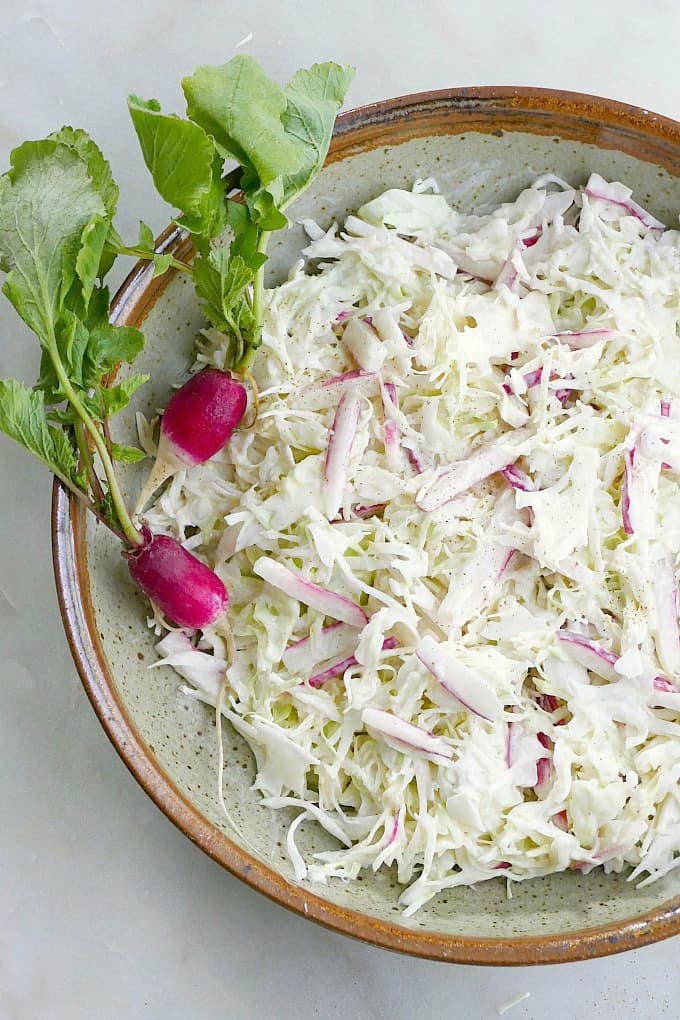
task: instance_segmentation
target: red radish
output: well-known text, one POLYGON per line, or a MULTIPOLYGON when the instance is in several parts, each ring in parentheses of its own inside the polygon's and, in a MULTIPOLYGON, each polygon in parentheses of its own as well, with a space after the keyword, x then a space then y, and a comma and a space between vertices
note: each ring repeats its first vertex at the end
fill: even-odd
POLYGON ((446 692, 452 696, 469 711, 489 721, 493 721, 499 717, 502 711, 502 705, 480 677, 462 663, 430 636, 425 636, 415 648, 415 655, 423 664, 446 692))
POLYGON ((363 628, 368 622, 368 617, 361 607, 344 595, 340 595, 306 579, 294 571, 265 556, 258 559, 253 566, 254 573, 273 586, 293 598, 321 612, 326 616, 342 621, 358 628, 363 628))
POLYGON ((450 746, 442 739, 417 726, 411 724, 387 711, 369 708, 365 708, 362 714, 362 722, 366 728, 373 731, 383 738, 389 745, 395 747, 399 751, 436 759, 452 760, 452 752, 450 746))
POLYGON ((147 596, 158 606, 162 613, 179 626, 194 629, 203 628, 213 625, 226 614, 229 604, 228 592, 220 579, 212 570, 190 553, 174 538, 164 535, 153 535, 148 528, 142 527, 142 544, 124 553, 131 576, 147 596))
MULTIPOLYGON (((328 681, 343 675, 346 670, 358 664, 358 661, 353 654, 339 662, 335 663, 311 677, 308 682, 310 686, 316 688, 320 687, 328 681)), ((382 650, 385 651, 397 647, 398 643, 397 639, 393 637, 388 637, 383 641, 382 650)))
POLYGON ((534 230, 532 234, 520 239, 520 245, 525 248, 529 248, 535 245, 542 235, 542 228, 539 226, 534 230))
POLYGON ((563 831, 567 832, 569 828, 569 822, 566 810, 562 810, 553 816, 552 821, 555 826, 563 831))
POLYGON ((324 468, 323 504, 327 519, 331 520, 335 517, 341 507, 347 480, 347 474, 353 445, 360 418, 360 394, 355 390, 348 390, 342 395, 336 410, 330 432, 324 468))
POLYGON ((221 450, 243 418, 247 404, 247 392, 243 385, 226 373, 214 368, 206 368, 190 378, 171 398, 163 414, 156 462, 139 497, 135 512, 139 514, 155 491, 171 474, 183 468, 203 463, 221 450))

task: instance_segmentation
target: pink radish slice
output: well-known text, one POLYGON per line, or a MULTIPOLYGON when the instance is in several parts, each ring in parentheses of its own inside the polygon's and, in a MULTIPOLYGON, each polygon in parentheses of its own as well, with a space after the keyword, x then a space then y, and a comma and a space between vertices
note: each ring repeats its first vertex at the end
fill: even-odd
POLYGON ((658 657, 663 668, 674 676, 680 672, 680 631, 678 623, 678 589, 675 575, 673 558, 668 556, 657 561, 654 565, 654 600, 656 611, 656 624, 654 630, 654 640, 658 657))
POLYGON ((551 782, 553 769, 551 760, 547 757, 538 758, 537 765, 537 780, 534 789, 539 796, 546 792, 551 782))
POLYGON ((611 329, 592 329, 594 330, 572 331, 564 331, 552 334, 550 335, 559 341, 564 343, 574 350, 584 349, 592 346, 599 341, 610 337, 614 335, 615 331, 611 329))
POLYGON ((205 368, 187 381, 171 398, 162 416, 157 458, 137 502, 135 513, 139 514, 158 487, 177 470, 203 463, 218 453, 228 441, 243 418, 247 404, 247 394, 243 385, 226 373, 214 368, 205 368))
POLYGON ((678 688, 671 683, 667 678, 660 676, 656 676, 653 680, 653 687, 657 690, 666 693, 679 693, 678 688))
MULTIPOLYGON (((671 409, 672 405, 670 400, 660 399, 660 413, 662 417, 670 418, 671 414, 671 409)), ((671 470, 671 465, 666 462, 662 462, 662 469, 667 470, 671 470)), ((667 445, 669 440, 662 440, 662 442, 667 445)))
POLYGON ((511 291, 515 291, 519 278, 519 274, 512 262, 512 254, 503 263, 493 285, 494 290, 498 290, 501 286, 505 286, 511 291))
MULTIPOLYGON (((358 664, 358 660, 352 655, 330 666, 309 678, 308 684, 316 689, 320 687, 326 682, 343 675, 346 670, 358 664)), ((390 650, 398 646, 397 638, 389 637, 384 640, 382 646, 383 651, 390 650)))
POLYGON ((604 679, 614 682, 620 679, 614 668, 618 660, 618 656, 580 634, 566 630, 560 630, 557 635, 558 640, 562 643, 570 658, 604 679))
POLYGON ((536 490, 531 478, 513 463, 502 470, 501 473, 511 487, 518 490, 527 492, 536 490))
POLYGON ((350 390, 368 397, 375 396, 378 391, 378 375, 373 372, 367 372, 357 369, 313 383, 291 395, 291 402, 298 408, 308 410, 320 410, 337 404, 344 393, 350 390))
POLYGON ((617 182, 609 183, 597 174, 592 174, 585 187, 585 193, 591 198, 603 200, 622 208, 630 215, 636 217, 647 229, 664 231, 667 227, 641 206, 625 194, 630 191, 617 182))
POLYGON ((500 716, 503 707, 495 695, 490 691, 481 678, 463 664, 457 661, 453 655, 430 636, 425 636, 415 648, 415 654, 446 692, 455 698, 466 709, 476 715, 489 721, 494 721, 500 716))
POLYGON ((397 750, 438 760, 452 761, 452 751, 449 745, 442 739, 419 727, 405 721, 389 712, 370 708, 365 708, 362 713, 362 722, 367 729, 378 735, 397 750))
POLYGON ((542 228, 538 227, 533 233, 526 237, 520 239, 520 245, 525 248, 530 248, 535 245, 542 235, 542 228))
POLYGON ((142 527, 143 544, 124 553, 130 574, 145 594, 158 606, 162 613, 179 626, 194 629, 210 626, 220 619, 227 611, 229 604, 228 592, 220 579, 212 570, 190 553, 173 537, 162 535, 153 535, 148 528, 142 527))
POLYGON ((509 434, 510 440, 504 436, 478 448, 466 458, 440 470, 432 481, 422 488, 418 493, 415 500, 416 505, 425 512, 431 512, 440 508, 494 473, 501 471, 516 460, 515 444, 529 434, 526 429, 518 429, 509 434))
POLYGON ((631 497, 635 457, 636 451, 634 446, 632 449, 624 452, 624 477, 621 492, 621 511, 624 530, 626 534, 631 535, 634 533, 634 529, 631 511, 631 497))
POLYGON ((282 656, 282 661, 288 672, 296 672, 309 671, 320 661, 339 655, 346 655, 355 649, 357 640, 356 628, 342 622, 338 622, 322 628, 319 642, 321 655, 312 651, 310 635, 292 643, 285 650, 282 656))
POLYGON ((268 557, 260 557, 253 566, 253 571, 269 584, 293 598, 329 617, 339 620, 358 628, 363 628, 369 620, 362 608, 346 596, 338 594, 307 580, 297 573, 268 557))
POLYGON ((563 831, 567 832, 569 828, 568 816, 566 810, 562 810, 554 815, 552 819, 554 825, 563 831))
POLYGON ((323 504, 326 515, 329 520, 335 517, 341 507, 347 480, 347 475, 352 448, 360 417, 360 396, 354 389, 344 393, 338 404, 330 432, 324 468, 323 504))

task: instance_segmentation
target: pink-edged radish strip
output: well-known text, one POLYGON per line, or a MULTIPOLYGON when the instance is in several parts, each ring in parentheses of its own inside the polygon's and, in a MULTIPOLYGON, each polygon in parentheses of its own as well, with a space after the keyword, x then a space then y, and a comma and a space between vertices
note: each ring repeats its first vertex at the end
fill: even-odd
POLYGON ((338 656, 346 656, 356 648, 357 638, 356 628, 344 622, 338 622, 322 628, 318 642, 318 650, 314 647, 314 643, 309 635, 290 644, 283 653, 282 661, 287 670, 292 673, 309 672, 321 661, 338 656))
POLYGON ((634 217, 648 229, 662 231, 666 230, 666 225, 659 220, 632 199, 630 189, 618 182, 607 182, 598 174, 594 173, 590 177, 584 189, 589 198, 606 201, 623 209, 627 213, 634 217))
POLYGON ((516 445, 530 434, 527 429, 520 428, 474 450, 467 458, 453 463, 439 471, 433 480, 423 487, 416 495, 415 504, 425 512, 431 512, 440 508, 483 480, 507 467, 515 461, 517 456, 516 445))
POLYGON ((476 715, 489 721, 493 721, 499 718, 503 708, 502 704, 486 685, 483 679, 455 658, 451 651, 439 644, 435 639, 428 635, 421 640, 415 649, 416 656, 437 681, 444 691, 453 697, 466 709, 476 715))
MULTIPOLYGON (((327 682, 343 675, 347 669, 357 665, 358 661, 353 654, 327 667, 322 671, 310 677, 308 682, 311 687, 318 688, 327 682)), ((398 644, 397 638, 389 637, 383 641, 382 648, 383 651, 394 649, 398 644)))
POLYGON ((387 504, 381 502, 380 504, 362 505, 356 505, 351 508, 349 521, 342 516, 337 516, 328 523, 335 524, 340 524, 347 523, 354 518, 363 519, 379 515, 383 512, 387 504))
POLYGON ((322 500, 325 513, 329 521, 336 516, 342 504, 346 485, 351 453, 360 418, 360 395, 353 389, 344 393, 338 404, 330 431, 324 466, 322 500))
POLYGON ((218 453, 228 441, 243 418, 247 404, 247 392, 243 385, 226 373, 214 368, 205 368, 187 381, 171 398, 162 416, 156 462, 140 494, 135 511, 138 515, 153 494, 163 482, 178 470, 203 463, 218 453))
POLYGON ((552 821, 555 826, 565 832, 569 832, 569 822, 566 810, 559 811, 552 817, 552 821))
POLYGON ((368 397, 374 396, 378 393, 379 381, 377 374, 373 372, 365 372, 361 369, 357 369, 313 383, 291 395, 291 400, 297 408, 308 410, 319 410, 336 405, 345 392, 350 390, 368 397))
POLYGON ((619 659, 617 655, 581 634, 566 630, 559 630, 557 638, 571 659, 602 678, 614 682, 621 678, 614 668, 619 659))
POLYGON ((611 337, 615 334, 615 330, 607 328, 577 331, 563 331, 548 335, 574 350, 578 350, 588 348, 600 341, 611 337))
POLYGON ((658 658, 663 668, 672 675, 680 674, 680 630, 678 622, 678 588, 675 575, 674 562, 670 555, 656 561, 653 566, 653 594, 655 611, 654 640, 658 658))
POLYGON ((534 246, 542 236, 542 229, 539 225, 531 234, 520 239, 520 245, 524 248, 530 248, 534 246))
POLYGON ((434 759, 436 761, 451 761, 453 756, 451 747, 445 740, 386 711, 366 707, 362 713, 362 722, 366 729, 383 739, 386 743, 402 753, 434 759))
POLYGON ((142 590, 159 608, 163 614, 180 627, 195 629, 213 625, 226 614, 229 604, 228 592, 220 579, 212 570, 190 553, 173 537, 162 535, 153 535, 145 526, 141 531, 144 543, 124 553, 130 574, 142 590))
POLYGON ((526 492, 535 491, 535 486, 533 480, 515 464, 511 464, 502 470, 501 473, 510 486, 515 489, 526 492))
POLYGON ((665 693, 680 693, 680 689, 671 683, 666 677, 656 676, 653 680, 653 688, 658 691, 665 693))
POLYGON ((392 471, 399 471, 402 460, 401 452, 400 431, 398 423, 392 416, 392 410, 398 410, 398 400, 396 386, 392 383, 388 382, 383 385, 382 403, 383 407, 383 436, 386 458, 388 465, 392 471))
POLYGON ((635 447, 624 452, 624 474, 621 491, 621 498, 620 502, 623 527, 626 534, 630 535, 634 534, 633 520, 631 510, 631 496, 633 484, 633 477, 636 449, 635 447))
MULTIPOLYGON (((670 418, 672 409, 672 402, 667 399, 660 399, 660 413, 661 417, 670 418)), ((671 466, 669 463, 664 461, 661 466, 665 470, 670 470, 671 466)), ((662 439, 662 442, 666 445, 668 444, 669 440, 662 439)))
POLYGON ((547 795, 552 783, 553 771, 553 767, 551 759, 547 757, 540 757, 536 763, 537 775, 537 779, 534 790, 539 798, 542 799, 547 795))
POLYGON ((518 245, 516 245, 511 253, 503 263, 493 283, 493 289, 498 290, 501 286, 505 286, 510 291, 515 291, 519 280, 519 274, 513 262, 513 257, 518 249, 518 245))
POLYGON ((363 628, 369 620, 362 608, 349 598, 307 580, 299 574, 268 557, 260 557, 253 566, 253 571, 266 582, 293 598, 331 618, 342 621, 354 627, 363 628))

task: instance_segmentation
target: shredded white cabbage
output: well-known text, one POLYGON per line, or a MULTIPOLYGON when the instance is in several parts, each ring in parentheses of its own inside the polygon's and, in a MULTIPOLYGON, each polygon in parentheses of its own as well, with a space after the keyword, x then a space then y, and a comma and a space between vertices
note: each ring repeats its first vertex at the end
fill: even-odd
MULTIPOLYGON (((176 534, 217 569, 229 590, 237 656, 228 676, 226 714, 251 745, 258 765, 255 785, 271 808, 295 806, 338 839, 337 848, 303 859, 290 828, 288 848, 298 880, 354 879, 362 869, 396 865, 405 913, 412 913, 443 889, 499 877, 522 880, 566 869, 623 871, 646 884, 680 865, 680 642, 678 638, 677 561, 680 548, 680 232, 666 229, 632 202, 628 188, 594 177, 579 191, 550 174, 487 216, 454 211, 430 180, 410 191, 390 190, 326 233, 308 221, 309 244, 287 281, 270 293, 262 346, 254 371, 262 395, 257 428, 238 433, 216 459, 178 474, 146 517, 153 530, 176 534), (284 567, 290 596, 252 570, 260 557, 284 567)), ((225 656, 218 636, 208 631, 193 654, 187 638, 170 633, 158 652, 214 706, 225 656)), ((200 360, 224 366, 220 337, 208 332, 200 360)))

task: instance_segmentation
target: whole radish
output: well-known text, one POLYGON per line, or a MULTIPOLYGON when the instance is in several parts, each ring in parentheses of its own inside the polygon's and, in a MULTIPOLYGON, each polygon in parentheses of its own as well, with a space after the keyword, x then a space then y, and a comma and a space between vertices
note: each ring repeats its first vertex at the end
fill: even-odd
POLYGON ((164 535, 154 535, 146 526, 141 531, 142 543, 124 552, 130 574, 141 589, 159 608, 168 618, 181 627, 200 629, 213 625, 223 617, 228 610, 229 600, 228 592, 217 574, 186 550, 175 538, 164 535))
POLYGON ((135 514, 139 514, 158 487, 176 471, 203 463, 218 453, 230 438, 242 419, 247 405, 247 393, 245 387, 230 375, 215 368, 206 368, 190 378, 172 397, 163 414, 156 461, 137 502, 135 514))

